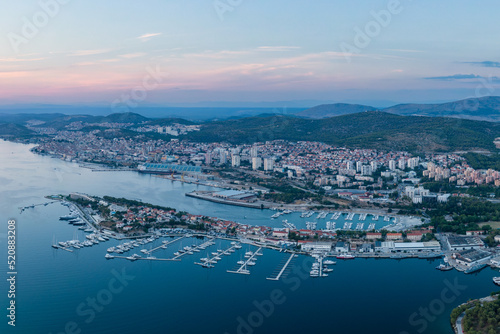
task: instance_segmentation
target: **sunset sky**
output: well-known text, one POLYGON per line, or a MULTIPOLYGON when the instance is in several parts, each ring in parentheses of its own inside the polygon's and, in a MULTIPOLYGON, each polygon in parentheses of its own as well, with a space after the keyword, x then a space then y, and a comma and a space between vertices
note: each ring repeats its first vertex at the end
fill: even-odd
POLYGON ((75 104, 109 104, 125 95, 134 92, 144 104, 166 105, 209 101, 250 102, 307 100, 368 103, 383 105, 392 102, 433 102, 488 95, 500 95, 500 44, 499 1, 485 0, 478 2, 459 0, 424 1, 408 0, 335 1, 329 0, 300 1, 296 0, 194 0, 184 1, 162 0, 134 1, 23 0, 4 2, 0 15, 0 104, 31 103, 75 104), (151 72, 159 72, 154 80, 151 72))

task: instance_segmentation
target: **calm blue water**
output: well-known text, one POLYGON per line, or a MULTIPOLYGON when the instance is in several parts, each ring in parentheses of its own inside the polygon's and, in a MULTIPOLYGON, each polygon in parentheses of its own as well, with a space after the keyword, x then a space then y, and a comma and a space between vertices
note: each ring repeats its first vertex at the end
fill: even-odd
MULTIPOLYGON (((68 212, 66 208, 57 204, 30 209, 20 214, 17 207, 45 201, 43 195, 76 191, 92 194, 135 198, 184 210, 243 221, 245 217, 252 225, 270 221, 269 217, 272 212, 227 206, 193 199, 182 195, 189 190, 206 188, 178 183, 130 172, 111 172, 97 173, 46 157, 34 156, 25 145, 0 142, 0 264, 0 275, 6 278, 6 225, 9 218, 17 219, 18 246, 17 325, 15 329, 7 326, 6 314, 8 286, 5 279, 0 279, 0 333, 203 333, 396 333, 452 333, 448 319, 452 308, 470 298, 482 297, 496 290, 490 279, 498 274, 489 268, 476 275, 465 275, 454 272, 439 272, 433 268, 439 263, 422 260, 367 260, 339 261, 326 279, 313 279, 304 274, 310 267, 310 259, 302 256, 294 260, 293 270, 286 279, 278 282, 266 280, 286 257, 283 253, 265 250, 248 276, 226 273, 227 269, 234 269, 248 247, 224 258, 212 269, 208 270, 192 264, 207 254, 196 253, 178 262, 129 261, 121 259, 106 260, 104 256, 107 248, 119 242, 111 241, 70 253, 50 248, 54 238, 60 241, 73 239, 77 229, 57 219, 68 212), (460 286, 457 294, 444 289, 456 280, 460 286), (427 320, 418 313, 410 323, 410 315, 430 307, 427 320), (116 274, 124 272, 130 278, 121 283, 116 280, 116 274), (90 304, 96 299, 96 311, 90 304), (260 311, 257 305, 264 305, 264 311, 260 311), (273 297, 275 303, 268 302, 273 297)), ((160 258, 167 258, 182 245, 178 243, 154 254, 160 258)), ((211 247, 210 251, 228 246, 224 240, 211 247)), ((186 239, 184 246, 195 241, 186 239)), ((281 219, 276 219, 276 226, 281 225, 281 219)))

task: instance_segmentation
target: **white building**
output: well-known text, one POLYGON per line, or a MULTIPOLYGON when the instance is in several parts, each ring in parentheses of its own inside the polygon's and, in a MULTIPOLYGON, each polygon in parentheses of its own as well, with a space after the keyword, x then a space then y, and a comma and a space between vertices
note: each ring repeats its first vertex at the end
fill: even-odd
POLYGON ((274 159, 272 158, 265 158, 264 161, 264 170, 267 171, 272 171, 274 167, 274 159))
POLYGON ((227 152, 225 150, 221 150, 220 153, 220 164, 225 164, 227 161, 227 152))
POLYGON ((356 164, 356 170, 357 172, 361 172, 363 164, 361 161, 357 161, 356 164))
POLYGON ((253 170, 257 170, 257 169, 261 168, 262 164, 262 159, 259 157, 252 157, 252 168, 253 170))
POLYGON ((256 146, 252 146, 250 150, 250 155, 252 158, 257 157, 258 153, 258 147, 256 146))
POLYGON ((335 247, 335 252, 342 253, 347 253, 349 250, 349 244, 344 242, 337 242, 337 243, 335 247))
POLYGON ((399 160, 398 163, 398 167, 400 170, 404 170, 406 166, 406 162, 404 158, 403 158, 399 160))
POLYGON ((392 172, 393 171, 396 169, 396 161, 394 160, 390 160, 389 163, 389 168, 392 172))
POLYGON ((235 154, 233 154, 232 157, 232 162, 231 160, 232 167, 239 167, 241 163, 241 159, 239 155, 235 154))
POLYGON ((418 166, 419 162, 419 158, 418 157, 414 157, 414 158, 409 159, 407 163, 408 167, 412 169, 413 169, 418 166))
POLYGON ((301 248, 303 251, 307 251, 326 252, 330 252, 332 248, 332 243, 326 242, 314 242, 312 243, 306 243, 301 246, 301 248))
POLYGON ((465 236, 451 235, 447 237, 448 248, 452 251, 458 251, 476 249, 484 248, 484 243, 479 237, 475 236, 465 236))
POLYGON ((412 186, 406 186, 405 189, 405 195, 412 199, 413 203, 422 203, 422 200, 423 196, 427 196, 431 193, 430 192, 429 190, 422 187, 418 187, 416 188, 412 186))
POLYGON ((365 176, 373 175, 372 174, 372 170, 371 166, 367 165, 363 165, 361 170, 361 174, 365 176))

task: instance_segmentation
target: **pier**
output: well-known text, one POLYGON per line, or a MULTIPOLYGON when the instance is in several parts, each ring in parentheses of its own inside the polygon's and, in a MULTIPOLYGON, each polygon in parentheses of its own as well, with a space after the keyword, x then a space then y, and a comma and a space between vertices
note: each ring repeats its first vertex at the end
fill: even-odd
POLYGON ((200 259, 201 262, 194 262, 194 264, 199 265, 205 268, 212 268, 213 264, 217 263, 217 261, 221 259, 220 256, 223 255, 229 255, 233 252, 238 248, 242 248, 239 244, 235 243, 230 247, 225 250, 220 251, 214 253, 213 257, 209 257, 200 259))
POLYGON ((185 238, 186 238, 186 236, 182 236, 182 237, 175 239, 169 242, 163 242, 163 244, 157 247, 151 249, 144 252, 142 252, 149 255, 156 251, 160 249, 165 249, 170 245, 185 238))
POLYGON ((170 260, 178 260, 182 257, 186 255, 193 255, 195 251, 196 252, 199 252, 207 247, 211 245, 214 245, 215 243, 211 237, 210 239, 199 245, 192 247, 186 246, 181 252, 181 250, 173 254, 176 255, 170 260))
POLYGON ((160 261, 179 261, 181 260, 170 259, 166 259, 150 257, 143 258, 143 257, 122 256, 118 255, 113 255, 108 258, 108 259, 112 259, 116 258, 125 259, 134 261, 139 260, 160 261), (132 259, 133 257, 133 260, 132 259))
POLYGON ((247 268, 248 263, 252 261, 254 258, 259 252, 264 247, 260 247, 254 252, 253 252, 251 256, 236 270, 227 270, 228 273, 243 274, 249 275, 250 273, 250 272, 247 268))
POLYGON ((25 210, 32 208, 34 208, 40 206, 46 206, 50 204, 58 202, 59 201, 52 201, 48 202, 36 204, 33 204, 29 206, 21 207, 19 207, 21 213, 25 210))
POLYGON ((59 245, 55 245, 55 244, 51 246, 56 249, 61 249, 69 252, 73 252, 74 251, 68 248, 69 247, 64 247, 59 245))
POLYGON ((269 277, 265 279, 270 280, 278 281, 282 275, 285 271, 292 260, 293 258, 297 256, 295 253, 292 253, 282 268, 279 272, 275 277, 269 277))

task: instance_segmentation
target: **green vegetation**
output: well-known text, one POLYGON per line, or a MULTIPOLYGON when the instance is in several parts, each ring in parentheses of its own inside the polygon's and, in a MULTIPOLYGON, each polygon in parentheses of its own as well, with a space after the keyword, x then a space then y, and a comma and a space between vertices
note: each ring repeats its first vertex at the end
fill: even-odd
POLYGON ((432 192, 457 193, 462 193, 467 194, 471 196, 482 197, 500 197, 500 188, 490 185, 475 185, 464 187, 458 187, 453 184, 446 181, 431 181, 424 177, 421 181, 424 188, 428 189, 432 192))
POLYGON ((467 161, 471 166, 472 168, 477 169, 491 169, 500 170, 500 155, 498 154, 487 155, 476 153, 468 153, 464 155, 464 156, 467 161))
POLYGON ((279 202, 292 203, 297 200, 301 200, 310 197, 310 194, 300 189, 287 185, 275 185, 267 184, 266 186, 271 189, 278 192, 268 193, 263 195, 266 200, 271 200, 279 202))
POLYGON ((34 136, 38 136, 38 134, 22 125, 6 123, 0 123, 0 138, 17 139, 22 139, 34 136))
POLYGON ((488 230, 488 227, 484 226, 481 229, 477 223, 500 220, 500 204, 493 203, 485 200, 474 198, 464 198, 452 197, 445 203, 439 204, 435 204, 433 208, 426 210, 431 217, 431 222, 434 227, 442 232, 454 232, 464 234, 468 230, 488 230), (453 221, 447 221, 444 217, 447 215, 452 215, 453 221))
POLYGON ((252 117, 241 119, 212 122, 202 125, 201 131, 188 134, 186 138, 196 141, 205 142, 228 142, 236 144, 279 139, 294 141, 304 140, 319 141, 334 145, 354 147, 372 148, 386 150, 404 150, 412 152, 467 150, 474 148, 481 148, 493 151, 497 150, 493 143, 495 138, 500 136, 500 124, 496 123, 449 118, 400 116, 377 111, 371 111, 317 120, 305 119, 277 115, 266 117, 252 117))
POLYGON ((103 199, 108 202, 110 203, 114 203, 119 205, 123 205, 128 207, 131 206, 141 206, 168 211, 175 211, 175 209, 167 207, 160 206, 142 202, 140 201, 127 199, 125 198, 117 198, 109 196, 104 196, 103 199))
POLYGON ((458 307, 452 310, 450 318, 450 321, 453 326, 455 325, 458 318, 462 313, 470 308, 475 306, 475 303, 473 302, 471 303, 469 303, 461 305, 458 307))
POLYGON ((491 302, 486 302, 482 304, 476 302, 474 307, 469 309, 466 313, 462 323, 463 323, 464 332, 468 334, 493 334, 500 333, 500 300, 496 300, 491 302))

